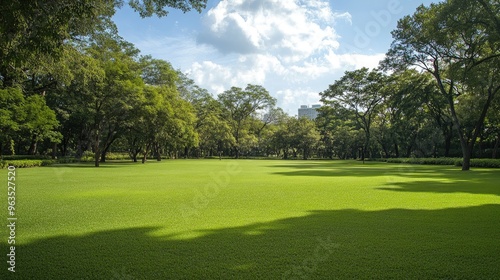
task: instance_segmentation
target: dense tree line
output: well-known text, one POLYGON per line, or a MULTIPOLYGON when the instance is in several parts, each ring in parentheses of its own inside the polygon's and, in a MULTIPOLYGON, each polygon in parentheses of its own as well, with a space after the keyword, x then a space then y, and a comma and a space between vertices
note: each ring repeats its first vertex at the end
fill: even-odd
MULTIPOLYGON (((289 116, 276 106, 276 101, 264 87, 250 84, 243 88, 233 87, 217 95, 197 86, 188 76, 176 70, 166 61, 139 55, 139 50, 118 36, 110 17, 122 1, 64 1, 58 4, 39 0, 28 4, 22 1, 12 1, 2 6, 0 14, 0 153, 42 155, 80 158, 85 153, 92 152, 96 167, 112 151, 127 152, 132 160, 145 162, 149 158, 163 158, 226 156, 256 156, 288 158, 337 158, 422 157, 464 157, 463 169, 468 170, 471 157, 497 157, 500 138, 500 31, 500 4, 490 0, 451 0, 428 6, 420 6, 414 14, 401 19, 393 32, 394 42, 378 69, 359 69, 347 72, 319 95, 324 105, 316 121, 289 116)), ((143 16, 167 15, 166 6, 184 10, 203 9, 206 1, 131 1, 130 5, 143 16)))
POLYGON ((324 135, 333 138, 331 150, 341 157, 350 149, 361 154, 361 158, 383 156, 387 157, 434 156, 463 156, 463 170, 468 170, 471 156, 483 156, 484 148, 490 148, 490 156, 497 157, 499 136, 498 132, 500 77, 500 5, 498 1, 478 0, 450 0, 426 7, 421 5, 413 15, 402 18, 393 32, 394 41, 379 69, 371 71, 364 69, 348 72, 321 94, 323 100, 328 106, 323 112, 321 123, 324 135), (345 142, 341 135, 328 135, 328 130, 346 130, 352 134, 349 148, 338 144, 345 142), (453 152, 458 140, 460 153, 453 152), (480 146, 474 155, 476 143, 480 146), (360 140, 356 143, 356 130, 360 140))

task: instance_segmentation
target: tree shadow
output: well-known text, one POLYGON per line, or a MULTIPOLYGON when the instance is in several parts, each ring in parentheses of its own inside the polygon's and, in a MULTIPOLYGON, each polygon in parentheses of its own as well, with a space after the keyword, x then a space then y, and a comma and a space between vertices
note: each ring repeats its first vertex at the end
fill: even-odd
POLYGON ((498 184, 498 176, 496 176, 497 179, 492 178, 488 180, 488 176, 484 176, 479 179, 460 180, 451 182, 433 181, 421 181, 399 182, 391 182, 388 187, 375 188, 381 190, 399 192, 428 193, 437 193, 441 194, 460 193, 494 195, 500 196, 500 187, 498 184))
POLYGON ((358 163, 353 163, 345 165, 322 163, 306 163, 302 164, 292 165, 269 166, 292 169, 293 171, 273 172, 273 174, 285 176, 338 177, 358 177, 362 178, 371 177, 379 177, 383 176, 389 178, 385 187, 375 188, 379 190, 402 192, 456 193, 487 194, 500 195, 500 187, 498 183, 500 179, 500 170, 488 169, 476 169, 466 172, 459 170, 461 169, 444 166, 420 165, 392 165, 388 166, 380 163, 371 163, 365 165, 358 163), (400 179, 415 179, 416 180, 406 181, 400 179))
MULTIPOLYGON (((16 273, 7 272, 5 261, 0 274, 0 279, 332 279, 496 279, 500 274, 500 219, 500 205, 485 205, 472 207, 435 210, 417 210, 395 209, 379 211, 340 210, 332 211, 311 211, 308 215, 237 227, 197 231, 195 237, 187 238, 183 235, 157 236, 158 227, 129 228, 97 232, 81 236, 56 236, 16 247, 16 273)), ((7 245, 3 241, 0 252, 8 252, 7 245)))
POLYGON ((400 176, 417 177, 421 174, 425 174, 425 176, 440 176, 459 173, 459 169, 440 166, 403 165, 405 164, 388 166, 386 163, 372 162, 368 162, 365 164, 354 162, 346 162, 346 164, 333 163, 311 163, 268 166, 270 167, 291 169, 294 171, 288 171, 272 172, 272 174, 287 176, 291 176, 334 177, 353 177, 394 176, 400 176))

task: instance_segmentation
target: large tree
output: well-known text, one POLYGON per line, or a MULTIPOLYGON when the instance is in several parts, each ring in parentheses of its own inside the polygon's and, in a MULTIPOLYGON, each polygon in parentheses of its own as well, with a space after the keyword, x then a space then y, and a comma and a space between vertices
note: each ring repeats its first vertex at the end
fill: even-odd
POLYGON ((462 170, 469 170, 474 145, 483 128, 485 118, 492 102, 500 89, 500 74, 499 67, 500 47, 498 1, 488 0, 451 0, 437 4, 432 4, 428 7, 420 6, 413 15, 405 17, 399 21, 397 29, 392 32, 394 41, 387 55, 384 65, 389 68, 396 69, 416 67, 431 74, 434 78, 440 94, 447 102, 449 111, 460 140, 463 156, 463 163, 462 170), (466 108, 472 104, 466 100, 475 100, 472 110, 466 108))
POLYGON ((320 93, 322 102, 332 106, 339 106, 348 109, 354 113, 356 122, 363 130, 365 134, 365 140, 363 145, 361 158, 364 160, 369 148, 371 137, 371 128, 375 114, 382 101, 382 89, 384 86, 384 80, 386 77, 380 72, 376 70, 369 71, 368 67, 353 71, 346 71, 343 77, 338 80, 322 93, 320 93))
POLYGON ((273 107, 276 103, 276 99, 272 97, 266 89, 262 86, 249 84, 244 90, 238 87, 233 87, 230 89, 219 95, 219 100, 223 105, 230 120, 235 141, 234 149, 235 157, 239 159, 240 151, 240 147, 243 137, 245 134, 244 128, 247 120, 259 110, 273 107))
MULTIPOLYGON (((1 2, 0 15, 0 87, 9 87, 26 79, 34 67, 44 60, 56 60, 60 58, 65 44, 74 39, 82 40, 86 37, 116 29, 111 19, 116 10, 124 4, 125 0, 61 0, 57 1, 45 0, 7 0, 1 2)), ((131 0, 127 3, 143 17, 158 16, 167 16, 168 8, 179 9, 185 12, 194 9, 200 12, 206 5, 207 0, 131 0)))

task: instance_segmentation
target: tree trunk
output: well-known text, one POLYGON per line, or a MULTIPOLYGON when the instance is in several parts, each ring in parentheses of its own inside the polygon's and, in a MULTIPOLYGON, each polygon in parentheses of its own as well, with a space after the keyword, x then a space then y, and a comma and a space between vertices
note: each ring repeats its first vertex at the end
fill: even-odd
POLYGON ((387 147, 385 146, 387 145, 382 145, 383 153, 384 151, 384 156, 385 158, 389 158, 390 155, 387 147))
POLYGON ((100 158, 100 162, 105 163, 106 161, 106 156, 107 152, 106 149, 102 151, 101 154, 100 158))
POLYGON ((469 145, 465 145, 465 150, 462 146, 463 156, 462 171, 469 171, 470 169, 470 164, 472 153, 473 148, 473 144, 469 145))
POLYGON ((99 143, 100 139, 99 134, 99 129, 97 129, 96 132, 94 147, 94 161, 95 167, 99 167, 99 160, 100 156, 99 143))
POLYGON ((161 156, 160 147, 158 143, 156 146, 155 152, 156 156, 156 160, 159 161, 163 160, 162 159, 161 156))
POLYGON ((444 157, 449 157, 451 145, 452 135, 452 133, 447 133, 445 136, 445 150, 444 157))
POLYGON ((30 147, 28 153, 30 155, 35 155, 36 153, 37 142, 36 137, 37 136, 33 135, 31 141, 30 147))
POLYGON ((142 158, 142 164, 144 164, 147 160, 147 155, 149 152, 149 150, 151 146, 151 144, 147 144, 145 150, 145 151, 142 158))
POLYGON ((110 132, 108 132, 108 134, 105 139, 104 144, 105 142, 105 147, 103 151, 102 152, 101 158, 101 162, 105 162, 106 160, 106 154, 108 153, 111 146, 117 138, 117 134, 110 132))
POLYGON ((239 148, 235 146, 234 150, 235 154, 235 158, 238 159, 239 159, 240 155, 240 153, 239 148))
POLYGON ((400 154, 399 153, 399 147, 397 143, 396 142, 395 140, 394 144, 395 154, 396 158, 399 158, 400 154))
POLYGON ((56 158, 57 160, 57 145, 58 147, 57 143, 54 142, 52 146, 52 153, 51 158, 55 160, 56 158))
POLYGON ((492 158, 495 159, 497 158, 497 154, 500 142, 500 135, 497 135, 495 144, 493 149, 492 158))
POLYGON ((95 167, 99 167, 100 163, 100 154, 97 150, 97 152, 95 152, 94 157, 94 163, 95 167))
POLYGON ((77 141, 77 151, 76 156, 78 160, 80 160, 83 154, 82 143, 81 138, 80 140, 80 136, 77 141))

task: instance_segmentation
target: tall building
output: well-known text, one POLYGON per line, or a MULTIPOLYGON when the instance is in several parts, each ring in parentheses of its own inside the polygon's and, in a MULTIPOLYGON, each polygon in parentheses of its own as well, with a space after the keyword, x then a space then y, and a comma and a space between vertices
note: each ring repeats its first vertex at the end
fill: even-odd
POLYGON ((310 107, 307 105, 301 105, 299 109, 298 110, 298 116, 299 118, 304 117, 309 118, 307 119, 313 120, 317 118, 318 114, 317 109, 321 108, 321 105, 317 104, 315 104, 310 107))

